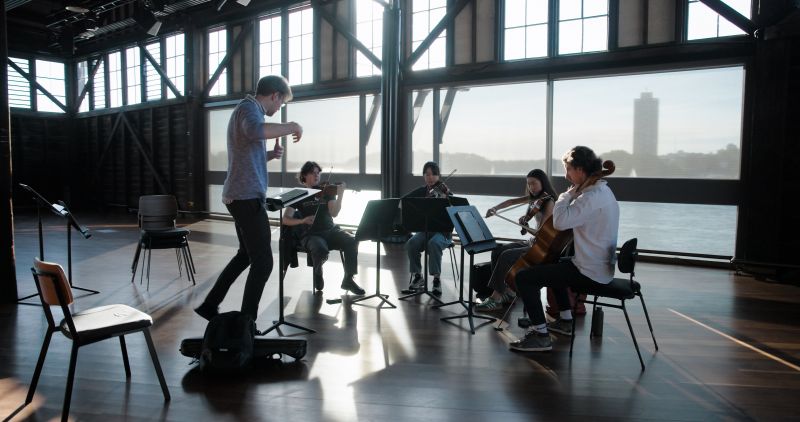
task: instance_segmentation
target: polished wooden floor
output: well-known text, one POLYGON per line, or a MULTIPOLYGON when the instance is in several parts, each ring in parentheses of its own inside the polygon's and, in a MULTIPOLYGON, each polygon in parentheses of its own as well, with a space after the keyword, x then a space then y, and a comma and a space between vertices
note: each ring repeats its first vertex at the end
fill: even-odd
MULTIPOLYGON (((509 352, 507 344, 524 330, 513 324, 502 332, 485 325, 471 335, 465 319, 448 324, 439 318, 461 313, 460 306, 434 310, 429 299, 396 300, 408 277, 402 245, 389 245, 381 256, 381 287, 398 309, 326 303, 325 299, 339 298, 342 270, 337 253, 326 266, 325 294, 312 294, 310 267, 290 268, 286 282, 286 320, 318 330, 316 334, 299 336, 308 340, 308 355, 301 361, 262 365, 243 377, 207 378, 177 350, 183 338, 202 335, 206 323, 193 312, 235 250, 236 240, 231 222, 208 220, 191 223, 191 247, 197 269, 197 286, 178 276, 173 251, 154 251, 150 286, 130 282, 130 265, 138 235, 133 214, 84 217, 94 234, 90 240, 73 237, 73 284, 102 291, 76 299, 77 310, 109 303, 126 303, 154 316, 153 336, 172 396, 171 403, 165 404, 142 337, 136 334, 127 341, 133 376, 126 382, 118 342, 106 341, 80 349, 71 412, 73 420, 276 421, 434 420, 438 421, 625 420, 795 420, 800 411, 800 289, 796 286, 763 282, 730 271, 643 263, 636 267, 661 350, 655 352, 639 302, 630 302, 631 316, 647 367, 642 373, 621 311, 606 309, 603 338, 589 340, 589 318, 579 319, 574 356, 570 360, 568 338, 558 338, 551 353, 525 354, 509 352)), ((40 307, 22 304, 0 306, 0 416, 9 415, 23 403, 47 325, 40 307)), ((57 334, 52 342, 34 402, 16 415, 14 420, 51 420, 60 416, 67 370, 69 340, 57 334)), ((38 249, 34 218, 19 214, 15 220, 18 288, 22 296, 36 291, 28 269, 38 249)), ((66 264, 66 235, 60 220, 45 218, 45 258, 66 264)), ((258 326, 267 327, 278 314, 278 275, 274 270, 262 297, 258 326)), ((361 243, 359 282, 370 292, 375 291, 375 243, 361 243)), ((240 278, 223 304, 223 311, 239 308, 245 276, 240 278)), ((445 278, 445 301, 456 299, 457 291, 450 275, 445 278)))

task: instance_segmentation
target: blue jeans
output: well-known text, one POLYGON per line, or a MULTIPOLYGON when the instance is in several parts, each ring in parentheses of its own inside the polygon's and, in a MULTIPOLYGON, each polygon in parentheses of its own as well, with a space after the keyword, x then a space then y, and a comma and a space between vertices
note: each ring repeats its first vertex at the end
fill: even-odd
POLYGON ((218 306, 222 302, 231 286, 240 274, 249 266, 250 268, 245 284, 244 293, 242 301, 241 312, 249 315, 256 321, 258 314, 258 307, 262 293, 273 267, 273 260, 271 248, 271 232, 264 199, 252 199, 248 200, 236 200, 226 206, 234 220, 236 232, 239 242, 239 248, 236 254, 227 265, 219 276, 204 302, 211 306, 218 306))
MULTIPOLYGON (((427 245, 429 274, 437 275, 441 273, 441 265, 443 250, 452 244, 450 237, 438 232, 435 233, 429 232, 427 245)), ((425 249, 426 233, 420 232, 413 235, 405 244, 405 249, 408 256, 410 268, 410 273, 422 273, 421 254, 425 249)))

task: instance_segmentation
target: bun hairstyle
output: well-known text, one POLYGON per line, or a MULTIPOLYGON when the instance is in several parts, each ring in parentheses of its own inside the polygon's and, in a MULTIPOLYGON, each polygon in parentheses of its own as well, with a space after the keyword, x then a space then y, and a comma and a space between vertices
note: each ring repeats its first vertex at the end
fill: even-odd
POLYGON ((594 174, 598 172, 602 171, 602 160, 598 158, 592 149, 584 146, 576 146, 563 155, 562 159, 563 163, 571 165, 574 168, 580 168, 588 175, 594 174))

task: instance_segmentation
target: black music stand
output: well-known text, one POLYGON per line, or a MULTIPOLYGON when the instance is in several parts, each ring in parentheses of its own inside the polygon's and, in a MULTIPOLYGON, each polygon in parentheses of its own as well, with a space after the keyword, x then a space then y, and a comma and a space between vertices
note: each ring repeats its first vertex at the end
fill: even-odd
POLYGON ((355 235, 356 241, 369 240, 376 242, 376 293, 371 295, 355 299, 350 302, 354 304, 372 298, 379 298, 381 302, 376 306, 381 309, 385 302, 390 308, 396 308, 396 306, 387 300, 388 295, 380 293, 380 267, 381 239, 391 234, 393 230, 394 217, 398 210, 399 199, 393 198, 394 199, 373 200, 369 201, 363 214, 355 235))
POLYGON ((465 308, 466 314, 440 318, 444 321, 463 318, 468 318, 471 333, 475 335, 475 329, 473 318, 488 320, 481 325, 494 322, 496 318, 473 314, 473 292, 470 287, 469 292, 468 302, 464 302, 464 250, 470 254, 470 269, 473 265, 475 254, 492 250, 498 246, 481 215, 475 206, 453 206, 447 208, 448 215, 461 241, 461 272, 460 277, 459 300, 434 306, 438 308, 455 304, 459 304, 465 308))
POLYGON ((435 232, 450 233, 453 229, 453 224, 448 217, 446 208, 452 205, 467 205, 467 200, 461 197, 435 198, 408 197, 401 200, 401 217, 402 225, 408 232, 425 232, 425 238, 423 270, 424 275, 424 289, 397 298, 401 300, 426 294, 441 304, 444 304, 439 298, 431 293, 428 289, 428 255, 427 246, 429 239, 428 233, 435 232))
MULTIPOLYGON (((91 238, 91 234, 88 229, 80 225, 63 201, 58 201, 58 203, 51 203, 31 187, 19 182, 19 186, 29 192, 36 203, 37 209, 39 252, 39 260, 45 261, 44 253, 43 230, 41 212, 42 208, 48 209, 55 214, 66 219, 68 267, 68 278, 71 288, 87 292, 90 294, 97 294, 101 292, 73 285, 71 258, 71 229, 74 228, 80 232, 85 239, 91 238)), ((40 295, 39 293, 35 293, 18 299, 18 302, 40 295)))
MULTIPOLYGON (((282 189, 278 190, 275 194, 267 197, 266 202, 268 211, 279 211, 279 224, 282 224, 282 216, 284 208, 303 200, 318 192, 318 189, 298 188, 286 191, 282 189)), ((263 331, 257 331, 256 335, 265 335, 273 330, 277 330, 280 335, 280 325, 287 325, 311 333, 315 333, 317 331, 286 321, 284 317, 284 281, 286 270, 284 269, 282 247, 284 241, 283 236, 283 231, 279 229, 279 244, 278 248, 279 256, 279 320, 273 321, 273 325, 263 331)))

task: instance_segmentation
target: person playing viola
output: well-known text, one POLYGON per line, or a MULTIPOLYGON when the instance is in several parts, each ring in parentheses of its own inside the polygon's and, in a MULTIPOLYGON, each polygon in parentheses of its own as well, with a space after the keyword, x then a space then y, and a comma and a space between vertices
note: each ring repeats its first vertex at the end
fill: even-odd
MULTIPOLYGON (((528 206, 525 213, 518 220, 520 225, 527 225, 532 218, 535 222, 533 229, 538 229, 541 223, 551 216, 555 199, 557 196, 547 175, 540 169, 534 169, 527 174, 525 195, 517 198, 508 199, 487 210, 486 218, 493 216, 500 210, 515 205, 527 203, 528 206)), ((500 310, 512 302, 515 297, 514 292, 507 288, 505 281, 506 274, 520 256, 528 252, 535 238, 532 237, 525 241, 507 243, 493 250, 491 256, 492 274, 488 285, 494 292, 474 309, 481 312, 490 312, 500 310)))
POLYGON ((311 256, 313 268, 314 289, 321 291, 324 287, 324 280, 322 266, 328 260, 329 250, 341 250, 344 255, 344 277, 341 283, 341 288, 357 295, 362 295, 366 292, 354 281, 354 277, 357 273, 357 265, 358 243, 353 236, 341 229, 333 220, 340 212, 346 185, 343 183, 334 185, 330 184, 320 184, 321 167, 315 162, 309 160, 302 166, 298 176, 298 181, 307 188, 323 189, 314 200, 301 201, 298 206, 290 209, 283 215, 282 224, 293 227, 296 235, 300 238, 300 244, 311 256))
MULTIPOLYGON (((427 236, 428 268, 429 274, 433 276, 433 284, 432 293, 438 296, 442 294, 440 275, 443 250, 452 244, 451 233, 429 232, 427 236)), ((445 198, 452 195, 447 186, 440 180, 441 174, 439 166, 436 162, 431 161, 424 164, 423 171, 424 185, 406 194, 403 198, 414 197, 445 198)), ((422 273, 421 254, 425 249, 426 233, 418 231, 404 244, 408 257, 411 276, 408 289, 414 291, 424 289, 425 283, 422 273)))
POLYGON ((551 331, 572 336, 572 316, 567 288, 610 283, 614 277, 619 220, 619 205, 614 195, 603 178, 603 163, 589 147, 577 146, 567 152, 562 159, 567 179, 572 185, 568 190, 560 195, 553 208, 552 222, 555 229, 561 231, 573 229, 575 254, 572 259, 551 264, 535 265, 520 271, 516 276, 518 292, 528 311, 532 325, 522 340, 510 343, 510 349, 521 351, 549 351, 552 347, 551 331), (539 293, 542 287, 552 287, 561 311, 558 319, 547 324, 539 293))

